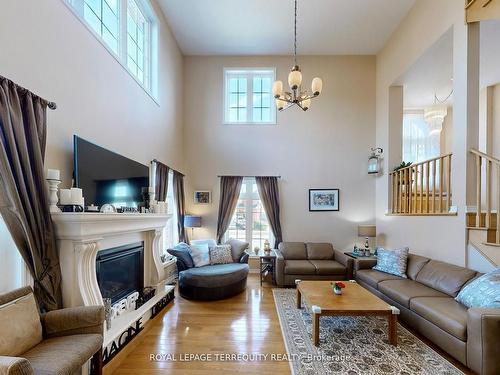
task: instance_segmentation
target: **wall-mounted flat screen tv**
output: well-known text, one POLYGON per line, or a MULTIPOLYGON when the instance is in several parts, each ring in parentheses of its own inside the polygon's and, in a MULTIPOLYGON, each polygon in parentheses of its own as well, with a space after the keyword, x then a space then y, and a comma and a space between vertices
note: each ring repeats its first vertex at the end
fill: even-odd
POLYGON ((112 204, 117 208, 125 207, 130 208, 138 208, 147 192, 149 184, 149 170, 147 166, 96 145, 75 135, 74 140, 74 169, 75 185, 83 190, 83 194, 85 198, 85 205, 93 204, 99 206, 106 204, 112 204))

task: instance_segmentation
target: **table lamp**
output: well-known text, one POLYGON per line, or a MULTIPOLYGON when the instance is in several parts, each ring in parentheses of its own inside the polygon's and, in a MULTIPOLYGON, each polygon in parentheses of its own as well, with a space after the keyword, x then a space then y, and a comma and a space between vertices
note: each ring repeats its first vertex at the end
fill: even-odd
POLYGON ((184 227, 189 228, 191 228, 192 232, 192 238, 194 233, 194 228, 198 228, 202 226, 201 223, 201 216, 190 215, 186 215, 184 218, 184 227))
POLYGON ((376 226, 374 225, 358 225, 358 236, 361 237, 365 237, 365 251, 370 251, 370 249, 369 238, 373 238, 376 237, 376 226))

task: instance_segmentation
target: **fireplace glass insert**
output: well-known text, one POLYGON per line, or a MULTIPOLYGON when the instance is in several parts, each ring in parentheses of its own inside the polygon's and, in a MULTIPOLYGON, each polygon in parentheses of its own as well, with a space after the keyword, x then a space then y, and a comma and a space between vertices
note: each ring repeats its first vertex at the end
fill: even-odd
POLYGON ((140 242, 132 244, 104 250, 98 252, 96 260, 97 281, 103 298, 110 298, 113 304, 118 301, 137 291, 142 292, 144 285, 144 243, 140 242))

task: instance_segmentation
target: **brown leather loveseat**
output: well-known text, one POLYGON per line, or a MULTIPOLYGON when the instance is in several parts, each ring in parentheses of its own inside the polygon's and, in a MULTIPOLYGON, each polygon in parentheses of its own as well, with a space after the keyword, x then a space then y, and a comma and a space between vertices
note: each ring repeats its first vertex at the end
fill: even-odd
POLYGON ((500 309, 468 308, 454 300, 464 285, 480 275, 476 271, 412 254, 409 254, 407 266, 407 279, 370 269, 376 264, 376 260, 358 260, 354 261, 355 277, 358 283, 400 310, 402 320, 408 325, 427 338, 463 364, 479 374, 500 374, 500 309))
POLYGON ((275 276, 278 286, 295 286, 295 279, 308 280, 346 280, 352 278, 353 259, 347 256, 342 252, 334 249, 330 243, 313 243, 291 242, 281 242, 276 253, 276 272, 275 276))

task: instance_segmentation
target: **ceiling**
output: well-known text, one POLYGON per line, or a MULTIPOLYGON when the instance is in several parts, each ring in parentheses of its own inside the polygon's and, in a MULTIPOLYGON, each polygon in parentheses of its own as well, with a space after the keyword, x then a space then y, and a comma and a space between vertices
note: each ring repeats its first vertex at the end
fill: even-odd
MULTIPOLYGON (((402 85, 404 88, 404 108, 422 108, 434 104, 435 93, 439 100, 443 101, 451 92, 453 88, 453 31, 451 28, 421 56, 410 68, 407 72, 394 83, 396 85, 402 85)), ((453 95, 450 97, 445 104, 452 104, 453 95)))
MULTIPOLYGON (((294 6, 292 0, 158 0, 182 52, 186 55, 287 55, 293 53, 293 20, 294 6)), ((298 54, 306 55, 361 54, 375 54, 383 47, 387 40, 413 5, 416 0, 298 0, 298 54)))
MULTIPOLYGON (((399 78, 394 84, 404 86, 404 108, 424 108, 434 103, 434 93, 441 100, 447 97, 453 89, 453 31, 451 28, 419 58, 404 75, 399 78)), ((497 44, 500 39, 500 20, 481 22, 480 53, 480 88, 500 83, 500 49, 497 44)), ((444 103, 451 105, 453 101, 453 95, 444 103)))

